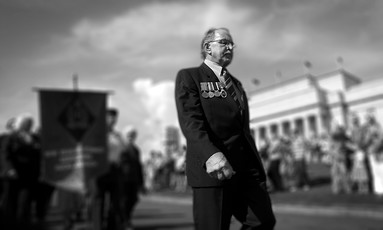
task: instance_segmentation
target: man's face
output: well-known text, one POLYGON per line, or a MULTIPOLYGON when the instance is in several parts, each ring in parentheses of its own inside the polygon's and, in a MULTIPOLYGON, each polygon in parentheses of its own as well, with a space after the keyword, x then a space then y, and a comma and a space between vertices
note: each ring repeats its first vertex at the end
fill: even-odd
POLYGON ((357 118, 353 118, 353 125, 355 126, 359 126, 359 119, 357 118))
POLYGON ((117 116, 115 116, 108 114, 106 118, 107 118, 107 126, 111 129, 114 127, 117 121, 117 116))
POLYGON ((375 117, 372 115, 367 115, 366 119, 366 123, 371 125, 372 124, 376 123, 375 122, 375 117))
POLYGON ((224 67, 228 66, 231 62, 233 58, 233 43, 231 35, 226 31, 224 30, 218 30, 215 32, 215 36, 213 40, 214 41, 209 42, 208 50, 208 54, 207 58, 216 63, 224 67))
POLYGON ((21 130, 28 132, 30 132, 32 130, 33 124, 33 120, 28 118, 24 120, 21 126, 21 130))
POLYGON ((127 139, 128 143, 134 143, 137 135, 138 134, 134 131, 130 132, 127 134, 127 139))

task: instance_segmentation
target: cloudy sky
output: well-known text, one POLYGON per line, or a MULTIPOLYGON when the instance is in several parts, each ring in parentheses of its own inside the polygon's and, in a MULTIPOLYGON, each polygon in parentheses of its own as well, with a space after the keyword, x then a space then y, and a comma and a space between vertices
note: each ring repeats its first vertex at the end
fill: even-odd
POLYGON ((225 27, 229 28, 237 45, 234 61, 229 67, 230 72, 241 80, 249 92, 275 83, 275 72, 280 71, 284 80, 303 74, 303 62, 307 60, 312 63, 312 74, 320 74, 337 69, 336 59, 340 56, 344 59, 344 68, 363 80, 367 80, 383 76, 383 1, 377 0, 362 1, 350 0, 198 0, 191 1, 183 0, 146 1, 139 0, 0 0, 0 130, 4 129, 6 121, 11 117, 24 112, 29 112, 37 118, 39 114, 38 109, 37 95, 32 88, 53 88, 72 89, 72 74, 79 74, 79 89, 104 90, 113 91, 109 98, 109 105, 120 109, 121 115, 118 125, 120 129, 128 125, 134 125, 140 133, 138 141, 144 152, 161 146, 164 127, 168 125, 178 125, 173 97, 175 76, 180 68, 200 65, 199 45, 203 34, 209 27, 225 27), (254 78, 260 80, 260 85, 251 84, 254 78))

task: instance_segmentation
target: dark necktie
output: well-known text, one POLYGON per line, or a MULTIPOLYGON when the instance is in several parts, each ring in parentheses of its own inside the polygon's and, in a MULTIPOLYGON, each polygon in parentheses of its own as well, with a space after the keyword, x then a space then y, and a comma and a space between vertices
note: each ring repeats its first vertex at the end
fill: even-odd
POLYGON ((240 92, 236 92, 238 91, 236 90, 232 80, 230 76, 224 68, 222 71, 221 77, 222 76, 224 78, 226 91, 227 91, 230 96, 231 94, 231 96, 234 100, 242 112, 243 108, 244 108, 243 103, 241 100, 240 96, 240 92))

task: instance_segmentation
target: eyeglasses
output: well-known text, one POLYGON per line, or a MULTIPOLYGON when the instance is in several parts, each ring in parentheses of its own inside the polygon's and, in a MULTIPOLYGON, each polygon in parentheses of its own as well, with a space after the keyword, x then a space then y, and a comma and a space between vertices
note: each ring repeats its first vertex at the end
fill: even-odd
POLYGON ((231 49, 232 49, 237 46, 230 40, 224 39, 220 39, 218 40, 209 41, 209 43, 212 42, 216 42, 222 46, 225 46, 231 49))

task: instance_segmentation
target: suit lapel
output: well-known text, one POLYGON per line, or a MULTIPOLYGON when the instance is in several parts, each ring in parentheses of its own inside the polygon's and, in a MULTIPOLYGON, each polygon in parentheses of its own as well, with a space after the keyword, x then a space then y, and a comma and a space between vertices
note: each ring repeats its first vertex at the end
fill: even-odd
POLYGON ((202 74, 202 76, 203 76, 207 78, 211 80, 210 81, 216 80, 217 78, 214 72, 204 63, 203 62, 200 66, 200 70, 202 74))

